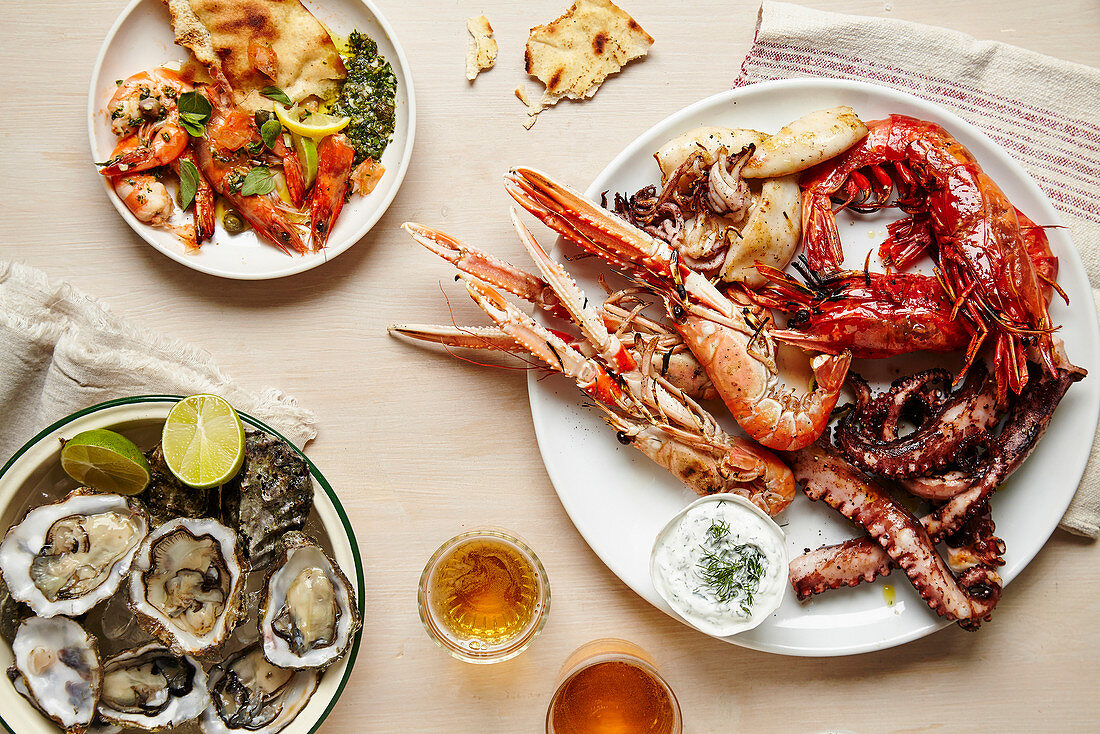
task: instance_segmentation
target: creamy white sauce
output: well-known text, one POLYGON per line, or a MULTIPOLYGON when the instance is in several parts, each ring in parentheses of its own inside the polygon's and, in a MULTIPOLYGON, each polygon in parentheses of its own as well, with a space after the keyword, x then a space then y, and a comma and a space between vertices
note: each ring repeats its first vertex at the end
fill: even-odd
POLYGON ((685 621, 709 635, 726 636, 756 627, 779 606, 785 592, 788 565, 784 533, 764 512, 740 496, 729 494, 719 494, 697 500, 670 521, 655 540, 651 560, 651 576, 656 590, 685 621), (722 586, 708 570, 725 570, 726 585, 722 586))

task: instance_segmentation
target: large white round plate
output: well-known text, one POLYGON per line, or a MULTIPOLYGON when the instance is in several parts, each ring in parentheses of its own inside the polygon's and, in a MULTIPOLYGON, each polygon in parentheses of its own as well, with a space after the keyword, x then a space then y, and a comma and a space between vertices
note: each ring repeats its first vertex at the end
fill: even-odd
MULTIPOLYGON (((654 538, 667 521, 696 496, 633 449, 619 445, 596 411, 587 407, 575 387, 560 379, 541 379, 533 372, 528 384, 534 425, 547 471, 568 514, 589 545, 618 577, 653 605, 675 616, 651 585, 648 557, 654 538)), ((631 192, 660 179, 652 153, 674 135, 700 125, 754 128, 768 133, 813 110, 846 103, 865 120, 901 113, 940 123, 974 153, 980 163, 1019 208, 1040 224, 1060 224, 1058 213, 1022 168, 983 134, 953 114, 909 95, 869 84, 835 80, 794 80, 763 83, 715 95, 669 116, 626 147, 595 180, 585 193, 598 202, 601 192, 631 192)), ((1061 264, 1059 282, 1070 297, 1070 306, 1056 301, 1050 311, 1072 360, 1093 374, 1071 388, 1034 453, 993 501, 993 518, 1007 546, 1001 577, 1010 582, 1043 546, 1063 514, 1084 471, 1100 409, 1100 335, 1087 277, 1066 228, 1048 229, 1051 245, 1061 264)), ((780 609, 754 630, 723 639, 737 645, 777 653, 808 656, 843 655, 887 648, 919 638, 948 624, 931 612, 898 571, 877 582, 823 594, 800 604, 789 587, 780 609), (889 606, 882 587, 887 583, 896 587, 896 601, 889 606)), ((789 555, 854 537, 852 526, 832 509, 801 496, 776 520, 786 527, 789 555)), ((849 265, 861 268, 866 254, 886 237, 885 224, 898 214, 882 214, 858 219, 843 216, 840 225, 849 265)), ((885 362, 858 361, 853 368, 882 386, 895 376, 934 364, 935 358, 913 357, 885 362)), ((602 292, 594 277, 604 270, 593 258, 568 264, 590 295, 602 292)), ((560 178, 568 171, 550 172, 560 178)))
MULTIPOLYGON (((339 255, 360 240, 382 216, 395 196, 407 170, 413 147, 415 124, 415 100, 409 63, 390 25, 369 0, 303 0, 308 9, 335 34, 345 36, 355 29, 376 40, 380 52, 391 65, 397 79, 395 132, 381 159, 386 171, 375 190, 367 196, 352 196, 342 209, 325 248, 316 253, 287 255, 270 243, 259 239, 251 229, 232 237, 218 220, 213 240, 206 243, 195 253, 187 253, 175 234, 143 224, 133 216, 112 189, 106 177, 100 176, 109 199, 131 228, 149 244, 172 259, 201 272, 229 278, 249 280, 278 278, 309 270, 339 255)), ((110 132, 105 108, 116 87, 115 80, 124 79, 137 72, 187 58, 188 52, 175 44, 167 8, 163 0, 132 0, 109 31, 93 70, 88 99, 88 124, 93 161, 107 161, 118 139, 110 132)), ((97 170, 89 163, 90 174, 97 170)))

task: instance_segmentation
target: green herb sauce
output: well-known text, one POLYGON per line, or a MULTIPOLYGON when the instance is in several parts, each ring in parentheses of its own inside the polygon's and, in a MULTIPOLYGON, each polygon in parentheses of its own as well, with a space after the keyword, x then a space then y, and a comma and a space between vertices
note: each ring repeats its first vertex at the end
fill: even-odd
POLYGON ((356 31, 351 33, 347 45, 347 54, 344 58, 347 77, 338 99, 333 108, 333 113, 349 117, 351 121, 344 131, 355 151, 355 162, 358 163, 368 157, 378 161, 390 141, 395 127, 396 78, 389 63, 378 51, 376 41, 356 31))

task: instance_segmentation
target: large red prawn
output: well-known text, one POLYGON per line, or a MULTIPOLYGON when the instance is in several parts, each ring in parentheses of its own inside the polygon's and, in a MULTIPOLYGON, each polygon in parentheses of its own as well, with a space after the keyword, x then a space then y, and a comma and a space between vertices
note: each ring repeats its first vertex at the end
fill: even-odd
POLYGON ((1018 394, 1027 382, 1029 356, 1054 374, 1052 330, 1044 289, 1052 286, 1057 265, 1043 238, 1036 236, 1033 222, 1026 231, 1009 199, 983 170, 969 151, 939 125, 901 115, 867 123, 869 135, 843 154, 808 171, 803 180, 803 244, 810 269, 821 274, 840 270, 843 255, 834 213, 847 208, 862 212, 895 205, 910 215, 903 226, 908 232, 893 228, 886 251, 924 243, 935 260, 952 304, 952 314, 966 318, 972 334, 967 347, 967 367, 988 339, 992 340, 999 396, 1004 398, 1009 390, 1018 394), (1038 271, 1029 246, 1044 258, 1038 271))

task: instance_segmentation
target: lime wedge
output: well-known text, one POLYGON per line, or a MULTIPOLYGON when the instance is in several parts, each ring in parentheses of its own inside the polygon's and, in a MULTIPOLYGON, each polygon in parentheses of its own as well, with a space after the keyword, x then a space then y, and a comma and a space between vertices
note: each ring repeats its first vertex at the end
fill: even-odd
POLYGON ((318 168, 317 147, 316 140, 293 133, 291 134, 293 144, 304 170, 305 184, 305 189, 308 190, 315 181, 318 168))
POLYGON ((138 447, 124 436, 106 429, 94 429, 79 433, 64 443, 60 457, 62 468, 68 475, 81 484, 100 492, 131 495, 141 492, 150 482, 150 470, 148 462, 138 447))
POLYGON ((213 487, 224 483, 237 474, 243 462, 245 438, 243 426, 238 415, 229 403, 219 396, 200 394, 185 398, 174 406, 167 417, 162 431, 162 452, 168 468, 184 484, 198 488, 213 487))
POLYGON ((296 134, 314 139, 320 139, 339 132, 350 123, 350 118, 315 112, 311 113, 296 106, 288 109, 277 103, 274 108, 277 117, 285 128, 296 134))

